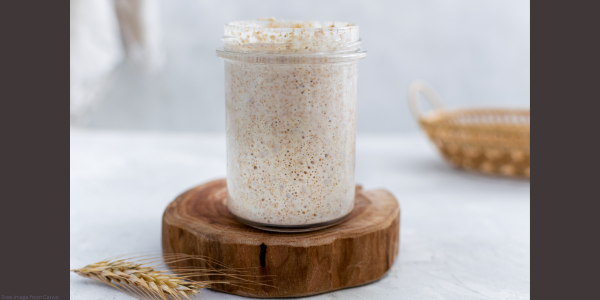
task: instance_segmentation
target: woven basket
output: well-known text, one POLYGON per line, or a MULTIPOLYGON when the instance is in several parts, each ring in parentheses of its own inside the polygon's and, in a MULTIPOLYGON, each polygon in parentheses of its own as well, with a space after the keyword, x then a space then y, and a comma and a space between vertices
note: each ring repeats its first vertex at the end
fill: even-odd
POLYGON ((408 98, 412 111, 422 127, 444 157, 454 166, 494 174, 523 177, 530 177, 530 110, 504 109, 487 109, 447 110, 442 108, 439 98, 433 89, 424 82, 416 81, 409 86, 408 98), (419 93, 423 94, 435 110, 422 115, 418 99, 419 93))

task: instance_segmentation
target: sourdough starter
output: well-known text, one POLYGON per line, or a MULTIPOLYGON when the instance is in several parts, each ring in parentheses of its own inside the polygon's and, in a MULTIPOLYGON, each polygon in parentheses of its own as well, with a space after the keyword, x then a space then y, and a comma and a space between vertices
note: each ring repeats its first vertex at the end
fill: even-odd
POLYGON ((324 33, 315 28, 308 32, 286 26, 320 26, 313 23, 271 23, 261 26, 245 28, 226 28, 226 33, 235 36, 236 30, 242 33, 235 43, 229 43, 229 49, 218 55, 225 58, 225 79, 226 101, 228 210, 236 216, 253 222, 276 225, 299 225, 323 223, 346 216, 352 211, 354 204, 354 179, 357 94, 357 59, 336 60, 336 55, 323 55, 322 51, 347 47, 348 40, 358 36, 358 29, 355 25, 344 33, 330 34, 335 27, 328 26, 324 33), (284 39, 269 44, 268 35, 280 36, 284 39), (252 54, 235 52, 242 49, 252 54), (316 49, 307 53, 312 45, 316 49), (233 59, 226 55, 238 55, 233 59), (261 36, 268 37, 261 41, 261 36), (335 46, 336 41, 342 43, 335 46), (289 39, 285 34, 292 35, 289 39))

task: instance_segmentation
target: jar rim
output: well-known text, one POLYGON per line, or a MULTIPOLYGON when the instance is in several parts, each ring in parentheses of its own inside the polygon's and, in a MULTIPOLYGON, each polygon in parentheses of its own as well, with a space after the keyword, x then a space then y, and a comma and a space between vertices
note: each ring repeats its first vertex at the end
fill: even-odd
POLYGON ((272 18, 247 21, 237 21, 229 22, 225 25, 223 39, 224 47, 217 49, 217 56, 225 59, 248 62, 271 63, 297 63, 301 61, 307 61, 311 63, 327 63, 342 62, 360 59, 366 57, 366 52, 360 49, 359 27, 356 23, 330 21, 326 22, 287 20, 277 20, 272 18))
POLYGON ((292 29, 293 30, 318 31, 328 30, 332 29, 348 31, 354 29, 358 29, 359 26, 355 23, 336 21, 316 21, 294 20, 275 20, 273 17, 268 19, 250 20, 232 21, 225 24, 225 26, 240 28, 267 28, 273 31, 288 30, 292 29), (269 27, 269 25, 274 25, 274 23, 279 23, 289 25, 296 25, 301 27, 290 27, 286 26, 282 27, 269 27), (310 27, 305 27, 304 25, 308 25, 310 27))

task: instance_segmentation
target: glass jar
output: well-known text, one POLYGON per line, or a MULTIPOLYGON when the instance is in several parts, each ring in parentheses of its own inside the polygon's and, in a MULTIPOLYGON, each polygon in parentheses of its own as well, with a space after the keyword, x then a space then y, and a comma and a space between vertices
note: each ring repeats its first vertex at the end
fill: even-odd
POLYGON ((317 22, 264 20, 231 22, 225 25, 224 47, 217 49, 217 55, 225 60, 226 131, 227 137, 227 183, 228 195, 227 206, 230 213, 243 223, 263 230, 288 232, 317 230, 339 223, 353 211, 355 192, 354 178, 357 95, 357 62, 367 54, 359 48, 360 41, 357 25, 343 22, 317 22))

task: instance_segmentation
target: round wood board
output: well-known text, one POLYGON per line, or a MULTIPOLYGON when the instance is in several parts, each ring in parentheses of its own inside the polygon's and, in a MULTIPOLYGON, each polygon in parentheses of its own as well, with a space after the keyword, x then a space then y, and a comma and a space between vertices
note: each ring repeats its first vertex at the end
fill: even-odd
MULTIPOLYGON (((242 268, 258 282, 264 284, 239 286, 224 284, 215 284, 210 287, 218 291, 250 297, 297 297, 317 294, 370 283, 382 277, 391 267, 398 254, 399 246, 399 236, 400 208, 395 198, 385 190, 363 191, 358 185, 356 191, 355 208, 350 216, 338 225, 318 231, 301 233, 275 233, 258 230, 236 221, 228 212, 226 204, 227 193, 226 180, 222 179, 209 182, 191 189, 176 198, 166 209, 163 216, 163 230, 162 235, 163 253, 181 253, 201 256, 217 261, 230 268, 242 268)), ((225 268, 220 265, 210 264, 201 260, 185 260, 168 264, 172 268, 225 268)), ((191 278, 195 280, 227 280, 223 275, 212 275, 191 278)))

